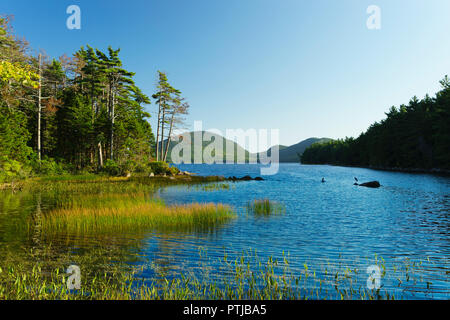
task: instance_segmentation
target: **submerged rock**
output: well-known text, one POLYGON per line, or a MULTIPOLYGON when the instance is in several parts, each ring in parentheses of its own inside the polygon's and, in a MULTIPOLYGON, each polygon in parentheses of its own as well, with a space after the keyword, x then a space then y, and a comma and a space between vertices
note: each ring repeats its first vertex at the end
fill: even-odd
POLYGON ((246 176, 239 178, 238 178, 235 176, 230 177, 226 180, 233 181, 263 181, 265 180, 261 177, 257 177, 253 178, 251 176, 247 175, 246 176))
POLYGON ((360 184, 358 185, 361 186, 371 188, 379 188, 381 186, 379 182, 377 181, 370 181, 372 182, 368 182, 360 184))

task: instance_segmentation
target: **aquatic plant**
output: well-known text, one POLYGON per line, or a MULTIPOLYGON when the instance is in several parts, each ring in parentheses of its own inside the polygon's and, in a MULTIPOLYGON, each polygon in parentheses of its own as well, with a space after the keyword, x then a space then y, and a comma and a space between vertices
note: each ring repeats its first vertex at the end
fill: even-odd
POLYGON ((267 216, 275 214, 280 214, 285 213, 285 207, 281 204, 277 202, 272 201, 268 199, 261 199, 259 200, 255 200, 247 203, 247 212, 250 213, 257 215, 267 216))
MULTIPOLYGON (((71 291, 67 289, 67 275, 60 267, 48 272, 39 264, 35 264, 31 268, 19 263, 11 264, 0 263, 0 299, 72 299, 93 300, 118 299, 159 300, 229 299, 238 300, 291 300, 314 299, 362 300, 397 299, 405 298, 402 294, 387 291, 384 287, 377 289, 368 289, 365 281, 359 281, 359 275, 366 273, 356 268, 341 266, 337 270, 328 269, 328 265, 323 266, 324 270, 313 270, 306 262, 301 270, 291 270, 289 258, 285 256, 279 259, 271 257, 263 261, 254 254, 243 253, 232 260, 226 255, 218 261, 218 275, 211 277, 207 269, 202 268, 199 273, 185 272, 175 276, 165 274, 156 267, 151 265, 156 276, 149 279, 142 279, 140 275, 147 266, 135 267, 136 268, 117 266, 100 272, 84 274, 81 278, 81 290, 71 291)), ((408 260, 398 264, 396 275, 404 281, 399 287, 404 287, 403 293, 410 286, 418 287, 420 279, 414 277, 415 272, 420 271, 420 263, 412 264, 408 260)), ((377 264, 381 270, 386 270, 385 261, 381 259, 377 264)), ((381 277, 386 277, 382 272, 381 277)))
POLYGON ((212 183, 208 184, 201 186, 201 190, 204 191, 217 191, 228 190, 230 189, 230 185, 226 183, 212 183))
POLYGON ((41 223, 43 229, 47 232, 67 232, 71 233, 94 232, 120 232, 126 230, 150 230, 154 229, 193 230, 209 230, 221 225, 235 217, 231 207, 221 204, 206 203, 202 204, 196 203, 181 205, 166 206, 160 199, 154 199, 143 193, 109 194, 84 195, 67 199, 57 204, 56 208, 43 214, 41 223))

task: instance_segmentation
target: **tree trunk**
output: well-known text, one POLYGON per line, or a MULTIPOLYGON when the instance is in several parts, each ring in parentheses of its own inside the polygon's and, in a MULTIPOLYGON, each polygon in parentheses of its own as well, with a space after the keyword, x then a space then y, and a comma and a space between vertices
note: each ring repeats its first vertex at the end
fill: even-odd
POLYGON ((159 161, 159 139, 160 127, 161 109, 161 101, 160 99, 158 115, 157 128, 156 146, 156 161, 159 161))
POLYGON ((98 147, 99 163, 99 167, 102 168, 103 166, 103 154, 101 142, 98 143, 98 147))
POLYGON ((113 160, 113 154, 114 142, 113 144, 114 138, 114 133, 115 115, 115 102, 114 91, 113 94, 112 98, 111 117, 111 127, 110 146, 110 159, 113 160))
POLYGON ((173 123, 175 114, 175 110, 173 110, 170 123, 169 130, 168 139, 166 147, 163 161, 165 161, 167 160, 167 156, 170 145, 172 132, 173 128, 173 123))
POLYGON ((163 157, 164 153, 164 132, 165 114, 165 107, 163 107, 162 114, 161 131, 161 144, 160 148, 161 150, 160 152, 161 156, 161 160, 164 161, 163 157))
POLYGON ((39 63, 39 78, 38 99, 38 105, 37 126, 37 147, 39 164, 40 166, 41 160, 41 114, 42 108, 41 104, 42 100, 42 91, 41 87, 42 81, 41 82, 42 69, 41 71, 42 65, 42 57, 40 53, 38 57, 39 63))

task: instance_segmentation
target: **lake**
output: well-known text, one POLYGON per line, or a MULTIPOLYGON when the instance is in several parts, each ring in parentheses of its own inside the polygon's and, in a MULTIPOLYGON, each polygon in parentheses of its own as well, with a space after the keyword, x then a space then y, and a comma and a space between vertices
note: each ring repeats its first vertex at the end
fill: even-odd
MULTIPOLYGON (((305 269, 314 270, 326 280, 329 273, 355 269, 355 282, 364 287, 368 277, 367 268, 376 264, 383 264, 381 287, 407 299, 448 299, 450 295, 450 178, 445 176, 377 171, 368 169, 327 166, 310 166, 295 164, 281 164, 278 174, 264 177, 265 181, 229 182, 230 189, 208 190, 193 186, 177 186, 161 189, 156 195, 169 204, 200 202, 219 202, 232 205, 239 217, 212 232, 150 232, 135 234, 119 234, 112 236, 84 236, 66 235, 48 238, 37 230, 25 231, 18 227, 38 208, 43 211, 53 208, 55 195, 0 192, 0 258, 7 259, 19 256, 32 262, 36 259, 52 262, 60 255, 74 256, 87 254, 94 249, 102 249, 102 256, 92 260, 89 268, 103 267, 106 258, 108 263, 123 262, 143 268, 140 275, 144 280, 154 277, 156 271, 175 277, 180 271, 200 274, 206 270, 211 277, 220 272, 216 262, 226 256, 231 258, 243 255, 256 255, 264 261, 270 257, 281 259, 287 256, 292 273, 305 274, 305 269), (283 214, 264 217, 249 214, 246 208, 250 201, 266 198, 281 203, 286 210, 283 214), (354 186, 354 177, 363 182, 378 180, 383 185, 378 190, 354 186), (323 177, 327 182, 321 183, 323 177)), ((259 165, 179 165, 180 169, 201 175, 260 176, 259 165)), ((323 284, 333 286, 332 279, 323 284)))

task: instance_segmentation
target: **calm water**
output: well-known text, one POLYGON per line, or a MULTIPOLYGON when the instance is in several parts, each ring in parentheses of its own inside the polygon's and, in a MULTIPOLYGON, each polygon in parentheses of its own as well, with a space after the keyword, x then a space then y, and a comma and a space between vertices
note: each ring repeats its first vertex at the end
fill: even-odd
MULTIPOLYGON (((156 266, 168 274, 176 274, 181 271, 209 270, 214 277, 216 260, 226 255, 236 257, 253 249, 263 261, 270 256, 278 258, 289 255, 290 266, 294 272, 301 272, 305 263, 319 273, 325 268, 339 270, 346 267, 357 268, 361 271, 356 280, 363 286, 367 278, 366 269, 380 259, 384 259, 387 270, 382 282, 384 287, 407 298, 425 298, 446 299, 450 298, 450 178, 432 175, 385 172, 366 169, 323 166, 309 166, 294 164, 282 164, 278 174, 265 177, 266 181, 256 181, 232 183, 229 190, 207 191, 193 187, 171 187, 160 191, 158 195, 168 203, 215 202, 230 204, 238 213, 238 218, 211 234, 150 233, 142 235, 124 234, 105 239, 100 237, 51 239, 53 256, 68 252, 72 255, 82 254, 93 247, 107 248, 113 258, 127 261, 131 264, 145 266, 141 276, 151 278, 154 274, 154 269, 146 266, 156 266), (246 206, 249 201, 265 198, 277 201, 286 206, 286 213, 280 216, 256 217, 246 212, 246 206), (406 262, 420 264, 419 281, 399 288, 397 266, 406 262), (360 182, 379 180, 383 186, 377 190, 353 186, 355 176, 360 182), (322 176, 326 179, 326 183, 321 183, 322 176)), ((0 254, 4 257, 23 253, 32 248, 48 248, 50 241, 37 232, 33 235, 14 231, 13 226, 23 223, 24 217, 36 209, 36 202, 40 201, 42 211, 51 207, 51 201, 38 195, 0 194, 0 254)), ((259 167, 255 165, 184 165, 181 169, 205 175, 242 176, 246 175, 259 176, 259 167)))

